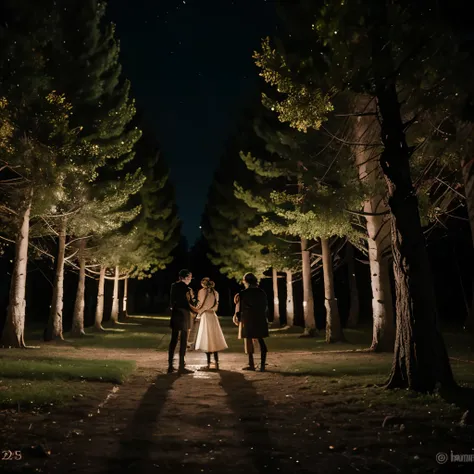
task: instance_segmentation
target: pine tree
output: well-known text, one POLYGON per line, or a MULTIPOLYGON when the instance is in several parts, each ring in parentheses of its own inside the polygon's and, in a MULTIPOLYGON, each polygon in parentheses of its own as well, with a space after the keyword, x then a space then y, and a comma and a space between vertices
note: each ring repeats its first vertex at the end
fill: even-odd
MULTIPOLYGON (((266 163, 255 167, 255 158, 243 156, 248 165, 259 171, 263 175, 277 175, 276 166, 282 170, 280 174, 293 175, 298 183, 297 192, 279 191, 277 186, 271 186, 274 190, 269 194, 263 207, 268 207, 273 216, 266 215, 261 225, 257 228, 257 232, 268 231, 296 236, 308 240, 320 240, 325 282, 326 328, 326 338, 329 343, 343 338, 338 309, 335 297, 332 268, 333 264, 329 244, 329 240, 335 236, 349 236, 356 242, 361 238, 353 228, 351 215, 347 210, 359 208, 363 192, 355 173, 355 168, 350 165, 350 159, 338 148, 332 149, 331 144, 324 141, 315 133, 307 134, 269 131, 262 134, 272 150, 278 151, 283 158, 278 164, 266 163)), ((241 190, 239 194, 248 203, 255 202, 255 198, 241 190)), ((262 193, 258 193, 257 201, 263 203, 262 193)), ((303 254, 306 250, 302 248, 303 254)))
MULTIPOLYGON (((160 154, 158 145, 151 131, 145 126, 140 126, 146 130, 136 147, 136 159, 126 164, 124 170, 133 170, 136 161, 142 171, 143 181, 130 196, 127 206, 133 208, 134 218, 126 220, 118 231, 108 233, 99 241, 94 257, 95 261, 99 262, 102 269, 99 278, 99 290, 103 288, 106 268, 113 268, 114 282, 114 299, 111 320, 117 322, 120 314, 126 315, 127 311, 126 303, 128 298, 128 279, 133 278, 141 279, 150 277, 156 271, 165 268, 173 259, 172 252, 178 244, 181 229, 174 198, 174 191, 169 179, 169 172, 166 164, 160 154), (119 280, 124 280, 123 307, 118 307, 118 284, 119 280)), ((99 298, 96 312, 96 327, 100 330, 103 314, 103 298, 99 298)), ((133 182, 138 182, 135 177, 133 182)))
POLYGON ((169 169, 160 151, 159 146, 151 131, 147 132, 138 144, 137 153, 141 162, 145 163, 142 167, 146 181, 138 194, 136 203, 141 206, 141 213, 133 224, 137 227, 137 238, 130 253, 131 260, 130 265, 130 277, 137 278, 149 277, 158 270, 163 270, 173 259, 172 252, 178 244, 180 235, 181 224, 177 214, 174 189, 169 179, 169 169))
POLYGON ((130 229, 126 247, 121 254, 119 266, 124 277, 124 290, 122 314, 127 315, 128 284, 129 278, 150 278, 155 271, 165 269, 173 259, 172 253, 178 244, 181 231, 181 224, 177 214, 177 208, 175 202, 174 190, 169 180, 169 172, 166 164, 160 153, 158 144, 149 130, 138 144, 137 153, 140 162, 144 163, 143 168, 145 182, 133 202, 140 207, 140 212, 134 220, 128 225, 130 229))
POLYGON ((68 157, 95 153, 88 144, 78 145, 76 138, 77 133, 71 126, 70 117, 72 106, 65 96, 54 89, 53 80, 47 70, 48 53, 57 39, 57 19, 51 12, 48 2, 36 2, 34 8, 27 2, 7 2, 2 3, 2 15, 5 21, 0 31, 0 96, 8 111, 12 126, 12 133, 8 155, 9 166, 22 179, 9 189, 5 197, 8 207, 16 212, 12 222, 12 232, 16 247, 7 319, 2 336, 2 344, 24 347, 25 289, 30 220, 33 216, 48 214, 59 196, 65 192, 65 176, 70 168, 68 157))
MULTIPOLYGON (((315 85, 307 77, 302 81, 300 72, 290 66, 264 43, 264 52, 257 58, 267 80, 274 84, 282 83, 288 98, 274 106, 282 119, 301 129, 308 127, 318 129, 335 107, 333 99, 337 90, 371 94, 377 99, 377 113, 381 122, 381 136, 383 147, 380 160, 388 190, 388 201, 392 217, 392 245, 397 293, 397 332, 393 367, 389 387, 402 386, 422 391, 432 391, 437 382, 448 386, 454 382, 444 344, 437 325, 435 302, 433 295, 428 261, 416 195, 413 188, 409 159, 414 150, 407 145, 405 132, 409 125, 402 122, 397 85, 403 84, 404 74, 419 78, 422 87, 424 79, 439 67, 441 57, 452 59, 453 55, 447 50, 447 35, 441 34, 431 11, 417 5, 403 9, 398 5, 387 6, 387 2, 364 1, 336 4, 322 1, 308 6, 306 31, 314 30, 313 41, 320 49, 326 65, 323 69, 325 77, 315 85), (297 76, 301 77, 299 83, 292 80, 297 76)), ((442 81, 426 89, 426 97, 442 97, 444 85, 442 81)))
POLYGON ((253 177, 240 159, 239 154, 241 147, 250 141, 255 140, 253 133, 245 119, 243 124, 235 135, 229 142, 212 182, 204 215, 201 223, 203 234, 212 250, 209 256, 211 262, 220 268, 221 272, 239 282, 245 273, 252 272, 259 278, 263 278, 264 272, 271 267, 263 253, 265 246, 256 238, 247 232, 257 221, 256 211, 234 196, 233 183, 235 179, 254 185, 253 177))
MULTIPOLYGON (((257 211, 258 222, 262 219, 261 214, 270 214, 272 218, 264 215, 263 218, 267 224, 276 218, 272 210, 270 194, 273 189, 285 189, 288 185, 294 190, 298 185, 298 164, 291 161, 292 151, 292 141, 287 139, 283 134, 273 132, 274 123, 269 126, 267 121, 271 120, 260 105, 252 121, 254 132, 260 140, 257 142, 253 141, 251 151, 241 152, 240 156, 248 169, 254 173, 250 188, 255 187, 255 193, 248 188, 244 190, 239 182, 235 182, 235 196, 257 211), (254 158, 252 153, 266 157, 266 160, 254 158), (294 168, 290 169, 293 163, 294 168)), ((312 336, 317 332, 314 314, 314 303, 311 279, 311 256, 307 238, 299 237, 300 245, 303 282, 303 309, 305 325, 303 336, 312 336)), ((273 229, 268 228, 261 232, 254 228, 248 231, 256 235, 271 234, 273 229)), ((288 302, 290 315, 295 313, 292 298, 288 302)), ((293 278, 291 269, 287 274, 287 278, 293 278)), ((286 287, 291 290, 288 294, 292 295, 292 283, 286 287)))
MULTIPOLYGON (((99 258, 105 247, 111 255, 110 260, 114 260, 114 267, 120 258, 120 254, 129 248, 132 236, 122 236, 121 228, 136 217, 140 211, 140 207, 131 205, 130 197, 138 193, 143 184, 145 179, 138 168, 134 174, 128 174, 115 180, 109 179, 105 181, 94 183, 92 195, 95 197, 83 208, 83 212, 75 217, 84 216, 78 237, 79 244, 78 263, 80 268, 85 267, 87 260, 94 261, 99 258), (86 247, 87 241, 91 241, 90 245, 93 249, 89 252, 86 247)), ((71 336, 80 336, 84 334, 84 310, 85 272, 80 272, 76 297, 76 302, 73 314, 73 326, 71 336)))
MULTIPOLYGON (((73 122, 79 131, 77 140, 88 145, 96 152, 92 155, 71 159, 74 165, 67 177, 67 192, 58 203, 54 214, 48 221, 49 228, 56 229, 59 241, 52 303, 48 325, 45 335, 47 339, 62 337, 62 281, 64 273, 64 253, 68 235, 73 239, 86 236, 83 231, 86 227, 89 233, 100 232, 101 222, 96 231, 87 225, 91 215, 93 220, 97 213, 108 219, 98 208, 99 204, 98 196, 93 194, 97 188, 92 183, 99 175, 99 167, 122 167, 123 163, 133 158, 132 147, 141 135, 138 128, 128 126, 135 113, 134 101, 129 98, 130 83, 120 79, 119 47, 114 35, 114 25, 104 22, 105 4, 94 0, 83 2, 55 2, 55 11, 59 19, 59 41, 54 43, 47 66, 54 78, 53 84, 70 98, 74 107, 73 122)), ((73 315, 83 314, 79 302, 73 315)), ((79 294, 82 290, 84 278, 80 278, 79 294)), ((113 190, 109 185, 109 191, 123 193, 124 189, 113 190)), ((130 179, 141 179, 138 173, 130 179)), ((110 197, 104 208, 110 207, 110 197)), ((75 333, 82 333, 81 329, 75 329, 75 333)))

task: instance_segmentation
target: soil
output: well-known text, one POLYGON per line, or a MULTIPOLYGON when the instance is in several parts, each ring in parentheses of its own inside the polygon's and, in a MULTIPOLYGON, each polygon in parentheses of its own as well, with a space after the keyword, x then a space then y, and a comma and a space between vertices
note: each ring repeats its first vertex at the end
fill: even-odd
MULTIPOLYGON (((322 353, 270 353, 268 372, 242 372, 246 360, 243 354, 221 354, 220 370, 204 370, 205 354, 188 352, 187 367, 196 371, 189 375, 166 374, 166 354, 157 351, 84 348, 76 352, 68 351, 67 357, 129 358, 137 361, 137 370, 127 382, 117 388, 110 384, 87 383, 87 396, 66 407, 40 413, 0 412, 0 448, 21 451, 22 460, 0 461, 3 472, 84 473, 236 473, 339 473, 470 472, 474 464, 436 463, 436 453, 455 453, 474 454, 474 432, 471 426, 459 427, 459 413, 430 413, 430 407, 409 409, 363 403, 367 387, 338 388, 338 379, 334 379, 332 387, 318 387, 318 377, 282 373, 278 367, 280 359, 348 358, 348 354, 322 353), (382 425, 386 416, 396 416, 391 424, 382 425)), ((48 347, 47 353, 57 352, 62 356, 65 348, 48 347)), ((358 354, 366 365, 373 354, 358 354)))

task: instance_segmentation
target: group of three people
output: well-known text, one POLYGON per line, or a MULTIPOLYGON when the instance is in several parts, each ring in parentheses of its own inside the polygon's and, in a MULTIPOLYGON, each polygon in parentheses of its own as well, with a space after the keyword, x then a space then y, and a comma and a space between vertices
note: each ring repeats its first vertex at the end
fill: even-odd
MULTIPOLYGON (((185 374, 194 372, 185 368, 185 358, 189 335, 194 325, 199 324, 194 349, 206 352, 208 368, 213 354, 217 370, 219 366, 218 353, 228 347, 225 340, 216 312, 219 302, 219 295, 214 287, 214 283, 208 278, 202 278, 201 287, 196 298, 193 291, 189 286, 192 279, 192 273, 188 270, 180 270, 179 275, 179 281, 172 284, 170 298, 171 317, 170 324, 172 331, 171 340, 169 346, 168 373, 174 372, 174 355, 179 338, 180 342, 179 357, 179 373, 185 374)), ((261 361, 260 370, 265 372, 267 349, 264 338, 268 337, 268 306, 267 297, 264 291, 258 287, 258 281, 255 275, 251 273, 246 273, 243 278, 244 290, 237 294, 234 299, 236 306, 233 322, 239 327, 238 338, 244 340, 245 351, 248 355, 249 363, 243 370, 255 371, 254 352, 254 339, 258 340, 261 352, 261 361)))

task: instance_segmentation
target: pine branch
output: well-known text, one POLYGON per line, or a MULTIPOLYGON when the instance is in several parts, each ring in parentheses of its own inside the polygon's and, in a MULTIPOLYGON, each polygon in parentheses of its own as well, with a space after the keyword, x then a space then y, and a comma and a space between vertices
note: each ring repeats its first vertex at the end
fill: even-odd
POLYGON ((70 246, 72 243, 83 240, 89 239, 95 236, 91 235, 89 235, 89 236, 74 238, 76 239, 70 240, 67 244, 66 242, 66 247, 70 246))
POLYGON ((344 211, 354 215, 365 217, 363 216, 379 216, 388 215, 390 214, 390 210, 387 210, 382 212, 376 213, 372 213, 361 211, 355 211, 347 209, 344 209, 344 211))

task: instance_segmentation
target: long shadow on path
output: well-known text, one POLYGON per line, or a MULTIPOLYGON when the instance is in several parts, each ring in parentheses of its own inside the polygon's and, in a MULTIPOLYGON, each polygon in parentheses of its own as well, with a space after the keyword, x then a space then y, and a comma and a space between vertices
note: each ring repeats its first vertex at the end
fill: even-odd
POLYGON ((222 386, 228 396, 227 402, 239 421, 242 438, 243 450, 247 459, 251 460, 258 473, 265 474, 282 473, 286 472, 279 460, 285 454, 279 451, 275 443, 277 436, 271 439, 268 429, 268 416, 267 411, 268 403, 263 396, 259 394, 251 381, 245 378, 243 374, 238 372, 220 371, 222 386))
POLYGON ((117 453, 113 458, 109 459, 107 472, 119 473, 123 474, 132 472, 141 474, 158 471, 153 465, 152 454, 157 445, 153 440, 156 431, 159 418, 168 397, 168 393, 172 386, 179 376, 174 375, 159 375, 149 387, 135 412, 133 417, 127 425, 119 442, 119 448, 117 453))

